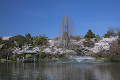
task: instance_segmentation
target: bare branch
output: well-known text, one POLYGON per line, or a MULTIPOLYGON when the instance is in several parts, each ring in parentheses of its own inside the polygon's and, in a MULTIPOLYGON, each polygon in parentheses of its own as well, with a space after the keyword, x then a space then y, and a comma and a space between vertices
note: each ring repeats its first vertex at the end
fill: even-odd
POLYGON ((60 26, 60 35, 63 45, 64 48, 69 48, 70 42, 70 38, 73 34, 73 24, 71 19, 70 16, 67 15, 67 16, 63 18, 60 26))

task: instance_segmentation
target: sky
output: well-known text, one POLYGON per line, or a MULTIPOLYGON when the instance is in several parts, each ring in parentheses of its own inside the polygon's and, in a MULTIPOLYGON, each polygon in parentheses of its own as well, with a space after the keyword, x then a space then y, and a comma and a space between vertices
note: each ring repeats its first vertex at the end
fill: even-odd
POLYGON ((107 31, 109 27, 114 27, 112 28, 119 27, 120 27, 120 0, 0 0, 0 36, 4 37, 5 36, 14 36, 19 34, 24 36, 28 33, 29 33, 33 36, 42 35, 46 34, 45 35, 50 38, 54 38, 59 36, 59 27, 61 23, 63 17, 67 16, 68 14, 71 18, 73 22, 74 28, 74 35, 85 35, 90 28, 96 35, 98 35, 103 36, 107 31))

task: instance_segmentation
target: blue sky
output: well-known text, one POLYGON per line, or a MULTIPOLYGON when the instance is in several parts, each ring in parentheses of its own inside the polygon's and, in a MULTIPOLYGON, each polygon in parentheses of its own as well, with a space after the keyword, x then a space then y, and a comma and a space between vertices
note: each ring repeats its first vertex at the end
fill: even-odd
POLYGON ((84 35, 87 33, 88 29, 91 29, 94 33, 99 35, 102 36, 107 32, 109 26, 110 27, 120 27, 120 0, 0 0, 0 36, 14 36, 19 34, 24 35, 28 33, 29 33, 33 36, 42 35, 44 34, 50 38, 54 38, 58 36, 59 28, 62 18, 66 16, 67 14, 70 15, 71 18, 74 24, 75 32, 74 34, 77 35, 84 35))

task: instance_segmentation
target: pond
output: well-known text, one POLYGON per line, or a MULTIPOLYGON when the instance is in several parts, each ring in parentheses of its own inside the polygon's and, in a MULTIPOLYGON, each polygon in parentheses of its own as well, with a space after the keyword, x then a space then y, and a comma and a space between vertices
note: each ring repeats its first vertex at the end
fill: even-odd
POLYGON ((120 63, 115 63, 99 62, 81 62, 69 61, 65 61, 63 62, 47 62, 31 63, 20 63, 2 62, 0 64, 0 80, 120 80, 120 63))

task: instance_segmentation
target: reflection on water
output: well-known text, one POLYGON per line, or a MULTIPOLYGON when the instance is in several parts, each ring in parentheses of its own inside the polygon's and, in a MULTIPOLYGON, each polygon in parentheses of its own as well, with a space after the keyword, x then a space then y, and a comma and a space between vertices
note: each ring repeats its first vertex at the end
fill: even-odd
POLYGON ((120 63, 89 63, 83 62, 85 63, 69 62, 43 62, 39 63, 0 63, 0 80, 119 80, 120 78, 120 63))

